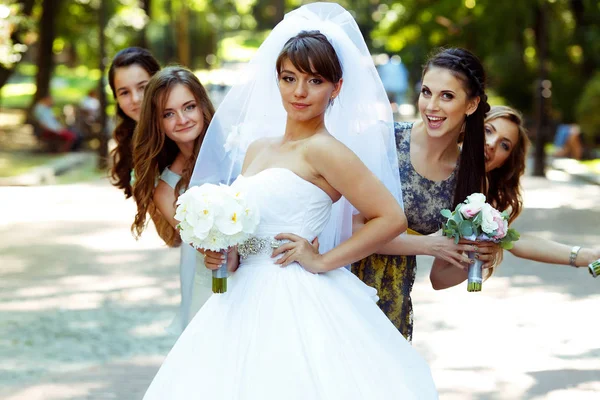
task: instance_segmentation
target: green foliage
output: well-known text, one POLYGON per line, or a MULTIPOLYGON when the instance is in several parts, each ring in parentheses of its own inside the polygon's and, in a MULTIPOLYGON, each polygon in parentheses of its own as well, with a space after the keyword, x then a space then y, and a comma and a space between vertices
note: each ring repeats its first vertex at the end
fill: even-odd
MULTIPOLYGON (((571 122, 576 114, 575 106, 588 110, 583 104, 593 104, 591 96, 586 94, 579 100, 589 78, 600 65, 600 10, 597 0, 530 0, 514 1, 472 0, 459 2, 427 0, 341 0, 337 1, 354 15, 368 45, 374 54, 384 52, 400 55, 409 72, 413 84, 420 80, 421 68, 428 55, 439 46, 461 46, 472 50, 482 59, 488 72, 490 93, 496 96, 495 103, 506 103, 518 108, 527 114, 533 110, 536 81, 539 71, 539 41, 536 37, 538 17, 541 4, 547 5, 548 29, 548 69, 552 87, 551 101, 555 118, 571 122)), ((123 47, 141 44, 149 48, 162 64, 180 62, 178 37, 189 37, 189 68, 214 68, 227 61, 246 60, 284 13, 308 2, 303 0, 105 0, 108 21, 105 33, 108 59, 123 47), (182 15, 188 15, 186 24, 181 23, 182 15), (144 10, 149 3, 148 16, 144 10)), ((83 65, 90 68, 98 66, 98 0, 73 0, 62 1, 56 20, 57 38, 52 46, 60 61, 70 66, 83 65)), ((20 19, 13 27, 24 27, 22 37, 34 38, 35 18, 39 17, 42 2, 38 2, 31 19, 17 13, 13 16, 20 19)), ((578 119, 587 121, 595 116, 595 112, 577 111, 578 119)), ((8 0, 4 2, 12 7, 22 1, 8 0)), ((596 123, 585 131, 598 132, 596 123)), ((8 43, 1 37, 0 43, 8 43)))
MULTIPOLYGON (((99 69, 90 69, 84 66, 79 66, 75 68, 69 68, 63 65, 59 65, 55 70, 51 83, 51 93, 55 102, 55 106, 60 107, 69 104, 78 104, 89 90, 97 87, 100 74, 99 69)), ((17 73, 13 77, 9 83, 0 88, 0 107, 16 109, 25 109, 30 105, 36 90, 35 85, 35 77, 36 69, 34 65, 26 63, 20 63, 17 69, 17 73)), ((113 102, 113 98, 109 88, 106 87, 107 98, 109 102, 113 102)))
POLYGON ((28 50, 28 45, 32 42, 31 37, 36 28, 32 17, 24 14, 22 2, 14 0, 5 0, 0 5, 0 67, 11 68, 21 60, 23 55, 28 50))
POLYGON ((42 166, 61 157, 57 154, 42 154, 27 152, 23 152, 19 153, 15 152, 0 152, 0 177, 3 178, 16 176, 28 172, 33 168, 42 166))
POLYGON ((499 243, 502 248, 508 250, 512 249, 514 245, 514 242, 520 239, 520 236, 519 232, 512 228, 509 228, 505 237, 499 243))
POLYGON ((600 71, 595 76, 590 79, 586 85, 585 89, 578 102, 576 111, 577 121, 581 126, 583 132, 587 137, 592 138, 600 136, 600 71))
POLYGON ((591 71, 600 67, 600 8, 595 0, 570 1, 566 0, 541 1, 537 0, 505 1, 481 0, 460 2, 424 0, 406 0, 400 3, 389 1, 378 1, 377 12, 372 15, 379 21, 372 34, 374 51, 383 51, 399 54, 409 71, 412 82, 420 81, 421 68, 430 52, 441 46, 458 46, 470 49, 482 59, 488 73, 489 85, 493 92, 508 103, 527 113, 533 111, 535 90, 539 64, 539 44, 536 37, 538 17, 542 3, 546 3, 547 10, 549 77, 552 83, 552 102, 556 119, 573 120, 576 102, 591 71))

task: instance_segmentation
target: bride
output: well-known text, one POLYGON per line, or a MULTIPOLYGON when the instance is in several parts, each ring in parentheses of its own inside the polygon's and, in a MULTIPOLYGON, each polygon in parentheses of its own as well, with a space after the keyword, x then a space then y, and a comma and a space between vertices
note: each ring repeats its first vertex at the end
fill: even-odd
MULTIPOLYGON (((208 130, 191 180, 195 183, 233 181, 232 186, 245 193, 259 209, 261 220, 252 242, 238 259, 235 249, 228 256, 234 260, 228 292, 212 296, 192 320, 167 357, 145 395, 145 400, 222 399, 257 400, 306 399, 438 399, 428 366, 374 303, 377 294, 343 267, 374 252, 381 245, 406 229, 406 219, 399 205, 400 183, 397 173, 392 120, 387 99, 357 25, 348 12, 334 3, 314 3, 289 13, 262 45, 243 77, 247 80, 233 88, 220 106, 208 130), (365 227, 349 238, 353 209, 368 217, 365 227), (318 235, 322 254, 311 244, 318 235)), ((206 251, 206 267, 216 270, 222 262, 222 254, 206 251)))

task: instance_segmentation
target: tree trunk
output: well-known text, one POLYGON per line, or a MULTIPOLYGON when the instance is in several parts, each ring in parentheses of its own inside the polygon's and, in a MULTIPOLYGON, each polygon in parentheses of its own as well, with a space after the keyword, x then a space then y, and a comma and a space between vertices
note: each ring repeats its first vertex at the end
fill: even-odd
MULTIPOLYGON (((577 42, 583 50, 582 59, 582 74, 586 77, 591 77, 596 69, 592 52, 593 52, 592 47, 588 42, 590 40, 585 37, 590 26, 590 19, 586 17, 586 12, 585 5, 583 0, 570 0, 570 7, 574 17, 575 23, 575 38, 577 42)), ((590 13, 598 13, 594 10, 586 10, 590 13)))
POLYGON ((36 86, 37 90, 31 106, 32 106, 40 99, 49 94, 50 90, 50 83, 52 72, 54 67, 53 52, 53 44, 56 34, 56 25, 55 20, 60 4, 60 0, 44 0, 42 14, 40 22, 40 30, 39 35, 40 39, 39 46, 39 50, 37 60, 37 65, 36 86))
POLYGON ((285 0, 257 0, 252 8, 252 13, 257 23, 257 30, 271 29, 282 20, 285 14, 285 0))
POLYGON ((545 157, 544 148, 548 123, 547 105, 549 100, 548 89, 544 87, 548 77, 547 60, 548 37, 547 20, 547 5, 545 1, 537 8, 535 16, 535 36, 539 65, 538 80, 535 93, 536 107, 535 115, 536 117, 536 123, 535 130, 536 134, 535 141, 534 164, 533 176, 545 177, 545 157))
POLYGON ((99 41, 99 67, 101 74, 99 81, 98 93, 100 105, 100 130, 99 135, 100 141, 100 145, 98 149, 98 168, 102 170, 106 170, 108 163, 108 138, 106 128, 107 117, 106 112, 107 102, 104 81, 106 67, 105 62, 105 37, 104 33, 106 25, 106 8, 104 0, 100 0, 98 15, 99 41))
MULTIPOLYGON (((139 34, 139 46, 143 48, 149 49, 150 45, 150 44, 147 37, 147 30, 146 28, 148 24, 146 24, 142 29, 139 34)), ((149 21, 151 20, 151 0, 142 0, 142 8, 147 16, 149 21)))
MULTIPOLYGON (((9 68, 0 65, 0 89, 4 86, 16 68, 18 61, 9 68)), ((22 7, 22 14, 27 17, 31 16, 35 0, 22 0, 18 2, 22 7)), ((23 32, 23 29, 19 27, 11 34, 11 39, 14 44, 22 44, 20 37, 23 32)))
POLYGON ((178 62, 182 65, 191 68, 190 46, 189 35, 189 8, 186 3, 186 1, 180 0, 178 6, 174 11, 176 16, 174 21, 175 23, 175 29, 177 53, 178 62))

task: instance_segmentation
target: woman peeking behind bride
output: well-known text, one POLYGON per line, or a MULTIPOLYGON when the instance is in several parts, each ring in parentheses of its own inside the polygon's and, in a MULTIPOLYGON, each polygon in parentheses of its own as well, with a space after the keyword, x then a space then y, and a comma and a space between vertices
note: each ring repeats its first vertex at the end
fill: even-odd
MULTIPOLYGON (((246 81, 232 88, 212 120, 193 172, 192 183, 231 183, 235 190, 243 193, 257 206, 261 219, 252 241, 264 245, 252 246, 240 259, 227 293, 213 295, 194 317, 167 357, 144 398, 150 400, 206 398, 251 400, 310 399, 438 399, 428 366, 375 304, 375 292, 343 267, 374 252, 377 248, 406 229, 406 219, 399 205, 400 187, 395 160, 392 116, 386 96, 358 27, 348 12, 334 3, 314 3, 289 13, 265 41, 245 73, 246 81), (348 239, 354 208, 367 218, 365 227, 348 239), (322 254, 311 243, 319 235, 322 254), (281 244, 274 251, 271 243, 281 244)), ((208 252, 205 261, 210 269, 221 265, 221 254, 208 252)))

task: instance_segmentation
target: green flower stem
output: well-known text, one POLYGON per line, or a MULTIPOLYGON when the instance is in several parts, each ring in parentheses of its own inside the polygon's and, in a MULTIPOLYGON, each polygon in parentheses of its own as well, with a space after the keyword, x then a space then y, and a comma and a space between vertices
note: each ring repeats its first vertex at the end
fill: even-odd
POLYGON ((213 293, 225 293, 227 290, 227 278, 228 274, 227 269, 227 261, 228 253, 224 252, 225 259, 223 263, 219 269, 213 270, 212 275, 212 287, 213 293))
POLYGON ((212 287, 213 293, 225 293, 227 290, 227 278, 217 278, 213 277, 212 280, 212 287))

